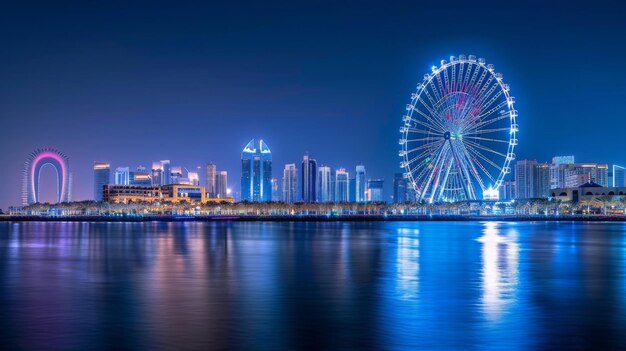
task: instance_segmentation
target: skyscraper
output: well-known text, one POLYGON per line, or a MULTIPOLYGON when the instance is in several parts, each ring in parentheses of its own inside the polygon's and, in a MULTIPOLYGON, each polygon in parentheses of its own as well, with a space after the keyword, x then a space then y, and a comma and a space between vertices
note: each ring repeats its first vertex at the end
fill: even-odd
POLYGON ((194 171, 188 171, 187 176, 187 180, 189 184, 189 185, 198 186, 199 186, 199 176, 198 172, 194 171))
POLYGON ((130 171, 129 167, 117 167, 115 171, 114 178, 114 184, 117 185, 129 185, 130 183, 130 171))
POLYGON ((365 202, 366 200, 365 196, 366 184, 366 171, 363 165, 356 165, 355 182, 355 202, 365 202))
POLYGON ((528 199, 534 197, 534 190, 535 166, 537 165, 537 161, 533 160, 518 160, 515 165, 515 173, 516 193, 517 199, 528 199))
POLYGON ((228 191, 228 175, 227 171, 220 171, 217 173, 216 180, 216 188, 215 192, 216 192, 215 196, 220 198, 224 198, 229 196, 228 191))
POLYGON ((95 201, 102 201, 103 195, 103 189, 105 185, 110 183, 110 164, 102 162, 95 162, 93 167, 94 171, 94 195, 93 197, 95 201))
POLYGON ((161 165, 162 175, 161 181, 162 179, 162 184, 160 185, 165 185, 172 184, 171 173, 171 165, 169 160, 162 160, 160 161, 161 165))
POLYGON ((283 201, 289 203, 296 202, 297 196, 297 172, 296 165, 292 163, 293 164, 286 164, 284 168, 282 182, 283 201))
POLYGON ((571 156, 556 156, 552 158, 552 163, 550 167, 550 188, 552 189, 559 188, 563 188, 565 183, 564 178, 563 172, 560 171, 559 165, 564 164, 572 164, 576 161, 573 155, 571 156))
POLYGON ((241 198, 243 200, 260 202, 265 201, 271 201, 272 156, 269 148, 261 139, 259 142, 259 148, 257 149, 254 144, 253 138, 246 146, 242 152, 241 198))
POLYGON ((331 168, 328 166, 320 166, 318 170, 318 177, 317 182, 318 184, 317 189, 317 193, 318 201, 323 202, 333 202, 332 181, 332 177, 331 168))
POLYGON ((215 164, 210 163, 206 165, 206 191, 209 198, 213 198, 217 197, 217 169, 215 164))
POLYGON ((356 202, 356 182, 355 178, 349 178, 348 181, 348 202, 356 202))
POLYGON ((406 187, 407 183, 403 173, 394 173, 393 192, 393 197, 394 203, 403 203, 407 201, 406 192, 406 187))
POLYGON ((151 173, 152 183, 151 185, 158 186, 164 185, 163 182, 163 173, 162 164, 160 161, 156 161, 152 163, 151 173))
POLYGON ((336 171, 335 178, 335 202, 348 202, 349 198, 349 173, 343 168, 341 168, 336 171))
POLYGON ((534 180, 532 198, 548 198, 550 195, 550 189, 551 185, 550 178, 551 164, 545 163, 541 164, 534 165, 534 180))
POLYGON ((304 155, 303 160, 301 166, 301 198, 303 202, 316 202, 316 184, 317 168, 316 161, 308 156, 310 155, 304 155))
POLYGON ((368 201, 375 202, 384 202, 385 200, 383 194, 383 190, 384 180, 382 179, 374 179, 372 180, 368 180, 368 187, 367 185, 369 196, 368 201))
POLYGON ((623 166, 613 165, 612 169, 613 177, 612 186, 615 187, 626 187, 626 170, 623 166))
POLYGON ((180 184, 181 180, 183 177, 182 167, 180 166, 172 166, 171 168, 170 179, 170 183, 168 184, 180 184))
POLYGON ((279 183, 277 178, 273 178, 271 179, 272 189, 272 193, 271 200, 274 202, 280 201, 279 183))
POLYGON ((596 183, 604 187, 608 187, 608 164, 586 163, 582 164, 578 163, 576 164, 561 164, 559 167, 559 172, 562 172, 564 180, 564 188, 568 188, 579 187, 579 186, 589 182, 596 183))

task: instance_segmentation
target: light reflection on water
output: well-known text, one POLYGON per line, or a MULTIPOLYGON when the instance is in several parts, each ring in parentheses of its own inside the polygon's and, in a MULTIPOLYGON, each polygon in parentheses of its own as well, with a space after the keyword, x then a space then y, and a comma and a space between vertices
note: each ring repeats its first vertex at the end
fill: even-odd
POLYGON ((368 349, 474 349, 559 349, 576 348, 621 349, 626 339, 626 224, 617 223, 527 223, 466 222, 328 223, 140 223, 5 223, 0 223, 0 335, 6 349, 368 349))

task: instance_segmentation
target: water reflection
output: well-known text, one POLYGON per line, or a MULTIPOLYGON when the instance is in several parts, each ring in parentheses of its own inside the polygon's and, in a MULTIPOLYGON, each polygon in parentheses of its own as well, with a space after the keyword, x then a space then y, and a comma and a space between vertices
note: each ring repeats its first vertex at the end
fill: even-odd
POLYGON ((418 294, 419 270, 419 240, 417 237, 419 234, 419 229, 409 229, 403 228, 398 231, 397 244, 397 283, 401 298, 408 299, 417 298, 418 294))
POLYGON ((620 349, 626 338, 626 267, 626 226, 618 224, 424 222, 383 223, 0 223, 0 334, 4 349, 212 349, 244 350, 267 349, 474 349, 555 349, 588 348, 620 349))
POLYGON ((487 319, 493 322, 498 322, 510 304, 515 303, 517 290, 519 269, 518 265, 519 247, 516 242, 517 236, 513 228, 505 235, 502 234, 502 223, 488 222, 484 224, 482 235, 478 240, 482 245, 481 253, 482 259, 482 271, 481 275, 482 287, 482 296, 481 300, 483 313, 487 319))

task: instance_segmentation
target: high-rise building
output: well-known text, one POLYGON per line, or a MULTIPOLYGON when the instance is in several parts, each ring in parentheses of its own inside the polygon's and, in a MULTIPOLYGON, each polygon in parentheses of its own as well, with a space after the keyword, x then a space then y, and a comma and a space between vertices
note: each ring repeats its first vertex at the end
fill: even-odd
POLYGON ((228 175, 227 171, 219 171, 217 174, 216 178, 216 182, 215 197, 222 198, 224 198, 229 197, 228 188, 228 175))
POLYGON ((537 161, 533 160, 520 160, 516 162, 514 171, 515 173, 516 193, 517 199, 528 199, 534 197, 534 188, 535 166, 537 165, 537 161))
POLYGON ((626 170, 623 166, 613 165, 612 170, 613 175, 612 182, 612 186, 615 187, 626 187, 626 170))
POLYGON ((206 190, 209 198, 213 198, 217 197, 217 169, 215 164, 211 163, 210 163, 206 165, 206 190))
POLYGON ((354 178, 349 178, 348 181, 348 202, 356 202, 356 179, 354 178))
POLYGON ((195 186, 199 186, 199 176, 198 172, 194 171, 188 171, 187 175, 187 179, 189 184, 195 186))
POLYGON ((183 177, 183 173, 182 168, 181 166, 173 166, 171 167, 170 180, 170 184, 180 184, 183 177))
POLYGON ((575 163, 575 159, 573 155, 571 156, 556 156, 552 158, 552 163, 550 167, 550 189, 562 188, 564 185, 564 177, 563 172, 559 172, 559 165, 564 164, 571 164, 575 163))
POLYGON ((383 194, 384 179, 374 179, 372 180, 368 180, 367 193, 368 191, 368 201, 375 202, 384 202, 385 200, 383 194))
POLYGON ((608 187, 608 164, 586 163, 582 164, 578 163, 576 164, 561 164, 558 171, 563 173, 564 181, 564 188, 571 188, 578 187, 586 183, 595 183, 604 187, 608 187))
POLYGON ((272 201, 275 202, 280 201, 279 181, 278 180, 277 178, 273 178, 271 179, 272 189, 272 201))
POLYGON ((366 171, 364 165, 357 165, 355 175, 355 202, 365 202, 366 200, 365 194, 366 188, 366 171))
POLYGON ((394 173, 393 192, 393 199, 394 203, 405 203, 407 200, 407 183, 403 173, 394 173))
POLYGON ((513 180, 505 180, 502 185, 499 189, 500 194, 499 196, 499 200, 513 200, 517 198, 516 195, 516 187, 515 183, 517 183, 513 180))
POLYGON ((162 164, 160 161, 156 161, 152 163, 151 172, 152 184, 150 185, 159 186, 164 185, 163 182, 163 173, 162 164))
POLYGON ((333 198, 332 185, 332 178, 331 167, 323 165, 318 168, 317 187, 317 197, 319 202, 332 202, 334 197, 333 198))
POLYGON ((343 168, 339 168, 335 174, 335 202, 349 202, 349 173, 343 168))
POLYGON ((129 185, 140 185, 145 186, 152 185, 151 173, 135 171, 136 172, 129 172, 129 185))
POLYGON ((105 185, 110 183, 110 164, 102 162, 95 162, 93 167, 94 171, 94 193, 93 197, 95 201, 102 201, 103 197, 103 190, 105 185))
POLYGON ((161 163, 162 177, 162 185, 167 185, 172 184, 171 172, 172 170, 170 162, 170 160, 161 160, 160 163, 161 163))
POLYGON ((546 198, 550 197, 550 186, 551 188, 550 176, 551 164, 545 163, 541 164, 534 165, 534 180, 532 198, 546 198))
POLYGON ((129 167, 117 167, 115 171, 114 178, 114 184, 117 185, 129 185, 130 183, 130 171, 129 167))
POLYGON ((269 148, 261 139, 259 142, 259 148, 257 149, 254 144, 253 138, 246 146, 242 152, 241 198, 243 200, 260 202, 267 201, 271 201, 272 156, 269 148))
POLYGON ((282 182, 282 189, 283 195, 282 199, 284 202, 291 203, 296 202, 297 196, 297 172, 296 165, 292 163, 293 164, 286 164, 284 168, 282 182))
POLYGON ((316 195, 316 185, 317 169, 316 160, 309 157, 309 155, 304 155, 303 160, 301 166, 301 200, 304 202, 314 202, 317 200, 316 195))

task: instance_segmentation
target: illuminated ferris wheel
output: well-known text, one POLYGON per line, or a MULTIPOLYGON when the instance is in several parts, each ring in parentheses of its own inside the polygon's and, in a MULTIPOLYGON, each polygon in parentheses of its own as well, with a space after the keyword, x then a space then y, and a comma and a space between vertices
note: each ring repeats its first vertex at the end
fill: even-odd
POLYGON ((402 136, 400 140, 401 149, 399 154, 402 158, 401 164, 410 187, 414 188, 418 202, 450 202, 491 198, 502 184, 504 178, 510 171, 510 162, 515 159, 514 148, 517 144, 516 133, 518 129, 516 122, 517 112, 514 108, 515 99, 509 94, 509 85, 505 84, 500 73, 496 73, 493 65, 485 63, 484 59, 473 56, 450 57, 449 61, 442 60, 439 67, 433 65, 431 73, 426 74, 411 97, 411 103, 406 106, 407 113, 403 118, 403 125, 400 129, 402 136))

